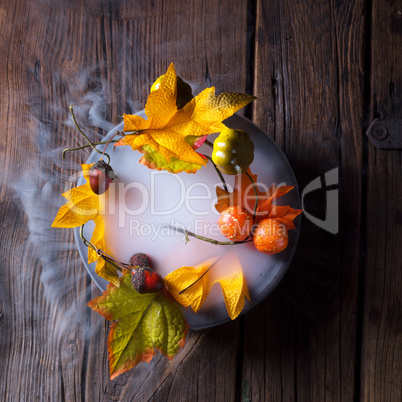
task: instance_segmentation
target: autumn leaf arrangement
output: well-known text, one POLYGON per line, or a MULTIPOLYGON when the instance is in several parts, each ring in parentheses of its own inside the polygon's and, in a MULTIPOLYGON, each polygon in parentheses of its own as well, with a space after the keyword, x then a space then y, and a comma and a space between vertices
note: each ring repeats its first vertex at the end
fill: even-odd
POLYGON ((228 128, 221 122, 254 99, 251 95, 236 93, 215 94, 215 88, 207 88, 194 97, 190 86, 176 74, 172 63, 165 74, 158 78, 152 86, 145 108, 146 119, 136 115, 123 115, 124 129, 113 136, 108 141, 93 143, 77 124, 72 105, 70 110, 75 126, 87 142, 84 146, 63 150, 63 159, 67 152, 90 147, 100 154, 100 160, 93 164, 82 164, 82 172, 86 183, 65 192, 66 203, 59 210, 52 226, 58 228, 80 227, 81 239, 88 248, 88 263, 96 263, 95 273, 110 282, 103 294, 89 302, 88 306, 108 320, 112 322, 107 342, 111 380, 142 362, 149 362, 158 350, 171 360, 184 345, 189 327, 179 306, 189 307, 198 312, 215 282, 220 284, 229 317, 234 320, 242 311, 246 298, 250 300, 249 292, 240 264, 233 274, 213 280, 208 273, 219 263, 219 258, 211 258, 195 266, 184 266, 173 271, 163 278, 151 266, 152 257, 139 252, 134 254, 128 263, 118 261, 106 252, 104 222, 102 214, 105 205, 105 197, 116 176, 110 163, 110 157, 105 151, 110 142, 117 146, 130 146, 133 150, 143 153, 140 163, 151 169, 165 170, 173 174, 184 172, 195 173, 209 162, 213 164, 222 182, 222 187, 216 187, 217 201, 215 207, 220 214, 218 223, 220 231, 229 241, 220 241, 208 238, 180 229, 188 239, 192 237, 221 246, 233 246, 253 242, 257 252, 273 254, 283 251, 288 246, 288 231, 295 228, 293 220, 301 211, 290 207, 276 205, 275 201, 293 189, 289 186, 271 187, 267 192, 260 192, 256 177, 249 168, 254 158, 254 144, 245 131, 228 128), (92 220, 96 224, 90 241, 84 237, 83 225, 92 220), (223 175, 235 175, 234 191, 229 191, 223 175), (204 143, 212 148, 212 158, 197 151, 204 143), (220 133, 212 144, 207 137, 214 133, 220 133), (100 145, 105 147, 103 151, 97 149, 100 145))

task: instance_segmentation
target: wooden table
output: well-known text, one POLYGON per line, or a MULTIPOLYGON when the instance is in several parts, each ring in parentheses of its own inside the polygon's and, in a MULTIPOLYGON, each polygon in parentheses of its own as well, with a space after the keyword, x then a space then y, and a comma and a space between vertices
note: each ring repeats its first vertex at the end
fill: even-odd
MULTIPOLYGON (((402 401, 402 221, 401 150, 377 150, 364 134, 373 119, 379 117, 394 118, 402 116, 402 2, 398 0, 289 1, 270 0, 172 1, 19 0, 0 2, 1 57, 0 61, 1 115, 0 264, 0 399, 7 401, 87 400, 258 401, 302 400, 307 401, 402 401), (174 61, 179 75, 202 87, 215 85, 218 92, 251 92, 259 98, 243 112, 271 137, 285 153, 296 174, 300 189, 332 169, 339 168, 339 191, 339 233, 333 235, 314 224, 303 214, 299 248, 284 279, 271 295, 249 313, 228 324, 190 334, 185 349, 171 362, 159 357, 110 382, 106 346, 108 324, 84 304, 100 293, 87 275, 77 253, 71 230, 49 229, 67 179, 89 152, 70 153, 67 163, 59 159, 62 148, 79 144, 76 131, 65 124, 69 102, 81 106, 79 119, 95 139, 120 121, 119 114, 142 108, 151 84, 174 61), (87 106, 97 98, 99 102, 97 123, 101 128, 90 128, 87 106)), ((325 219, 326 186, 305 196, 305 208, 310 214, 325 219)))

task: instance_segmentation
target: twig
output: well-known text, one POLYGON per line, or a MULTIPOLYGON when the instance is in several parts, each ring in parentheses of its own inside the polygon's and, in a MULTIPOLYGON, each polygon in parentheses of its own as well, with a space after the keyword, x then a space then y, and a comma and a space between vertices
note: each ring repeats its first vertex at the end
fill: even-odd
POLYGON ((237 245, 246 243, 251 241, 253 240, 233 241, 226 241, 224 242, 198 235, 192 232, 185 229, 180 228, 171 226, 169 225, 170 228, 175 230, 180 233, 184 234, 187 238, 187 236, 191 236, 203 241, 205 241, 215 245, 237 245))
POLYGON ((224 178, 221 171, 218 169, 217 165, 213 162, 212 158, 206 155, 202 154, 205 157, 210 161, 211 161, 221 180, 223 185, 226 192, 228 192, 228 188, 224 178))
POLYGON ((80 228, 80 237, 83 242, 85 246, 89 247, 89 246, 96 252, 97 252, 97 248, 89 241, 84 237, 83 232, 83 231, 85 224, 82 224, 80 228))
MULTIPOLYGON (((94 150, 99 153, 103 155, 103 152, 97 149, 87 136, 81 129, 78 124, 74 113, 73 106, 74 105, 70 105, 69 109, 73 119, 75 125, 77 129, 84 137, 87 141, 89 145, 94 150)), ((105 154, 109 160, 107 162, 109 165, 110 161, 110 157, 106 152, 105 154)))
POLYGON ((247 175, 251 182, 253 186, 254 191, 256 196, 256 199, 254 207, 253 216, 253 221, 255 221, 256 214, 258 205, 258 192, 255 184, 250 174, 247 171, 243 172, 247 175))
POLYGON ((122 263, 115 260, 112 257, 102 250, 97 248, 94 244, 89 241, 84 237, 83 230, 85 225, 80 226, 80 237, 83 242, 85 246, 90 247, 95 251, 97 255, 112 265, 121 272, 122 272, 123 269, 127 268, 132 270, 135 267, 133 267, 128 264, 122 263))
MULTIPOLYGON (((68 148, 64 149, 62 155, 62 159, 65 159, 65 153, 69 151, 73 151, 88 148, 86 147, 91 147, 91 144, 84 144, 86 145, 78 146, 80 147, 68 148)), ((96 145, 104 145, 108 143, 107 141, 103 141, 99 142, 92 143, 92 145, 98 146, 96 145)), ((120 140, 112 140, 114 141, 110 141, 110 143, 115 143, 119 141, 120 140)))
POLYGON ((117 135, 125 136, 124 135, 124 133, 122 132, 117 131, 107 142, 104 148, 101 158, 103 158, 103 154, 104 155, 107 148, 110 143, 115 142, 116 142, 116 140, 114 141, 111 140, 117 135))

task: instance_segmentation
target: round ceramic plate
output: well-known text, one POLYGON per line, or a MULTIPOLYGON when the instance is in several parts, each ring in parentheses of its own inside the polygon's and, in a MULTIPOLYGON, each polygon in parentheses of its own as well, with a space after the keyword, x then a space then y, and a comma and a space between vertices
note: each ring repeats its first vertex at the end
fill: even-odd
MULTIPOLYGON (((142 154, 135 152, 128 146, 116 147, 113 151, 113 144, 107 150, 111 158, 111 164, 117 176, 109 199, 105 213, 105 236, 107 252, 119 261, 128 262, 132 253, 143 252, 150 256, 152 267, 163 276, 183 266, 195 266, 210 258, 219 258, 219 263, 210 270, 211 280, 227 275, 240 264, 249 288, 251 302, 246 301, 242 314, 246 312, 265 298, 275 287, 285 274, 296 248, 299 234, 300 218, 295 219, 296 229, 289 231, 289 244, 284 252, 273 255, 266 255, 257 251, 252 242, 240 245, 226 246, 211 244, 192 237, 188 242, 184 235, 174 228, 179 227, 216 240, 227 241, 219 232, 217 224, 219 215, 214 206, 216 202, 216 186, 223 186, 211 162, 194 174, 171 174, 165 171, 152 170, 139 163, 142 154)), ((293 190, 278 200, 277 204, 300 208, 300 199, 295 176, 285 156, 272 140, 254 124, 245 118, 235 115, 225 121, 227 127, 246 130, 255 144, 254 161, 250 167, 253 174, 257 175, 259 188, 267 190, 272 184, 294 186, 293 190)), ((216 283, 198 313, 194 313, 189 307, 182 309, 192 329, 201 329, 221 324, 229 320, 220 285, 216 283)), ((90 275, 101 290, 106 290, 107 281, 95 275, 95 263, 87 265, 87 250, 80 238, 78 227, 74 232, 80 255, 90 275)), ((89 239, 93 230, 93 223, 89 221, 84 230, 85 237, 89 239)), ((99 158, 99 154, 93 151, 86 163, 95 163, 99 158)), ((124 127, 122 123, 105 136, 105 141, 124 127)), ((205 144, 196 151, 211 155, 211 149, 205 144)), ((225 176, 228 186, 233 188, 234 176, 225 176)), ((80 177, 78 185, 84 184, 84 178, 80 177)), ((212 142, 216 135, 210 137, 212 142)))

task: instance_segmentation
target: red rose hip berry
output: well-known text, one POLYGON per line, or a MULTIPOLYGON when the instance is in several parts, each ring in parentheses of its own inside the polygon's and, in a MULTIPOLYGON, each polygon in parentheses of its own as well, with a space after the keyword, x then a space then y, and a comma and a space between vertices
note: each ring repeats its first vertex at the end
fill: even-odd
POLYGON ((159 274, 148 267, 141 267, 132 271, 132 284, 136 291, 141 294, 150 293, 157 293, 161 292, 164 287, 164 282, 163 278, 159 274))
POLYGON ((95 194, 100 195, 104 193, 109 189, 110 183, 114 180, 116 176, 111 166, 102 160, 100 160, 92 166, 89 170, 89 183, 92 190, 95 194))
POLYGON ((275 219, 265 219, 261 221, 256 227, 253 234, 253 240, 254 244, 258 251, 267 254, 274 254, 278 253, 282 251, 287 247, 288 243, 288 233, 286 228, 284 224, 279 221, 275 219))
POLYGON ((232 241, 242 241, 246 239, 249 235, 251 231, 253 224, 253 217, 245 208, 238 206, 231 206, 226 209, 222 212, 218 221, 218 225, 223 236, 227 238, 232 241))

